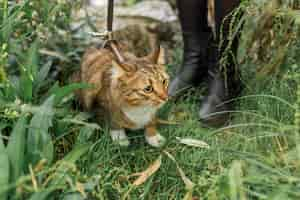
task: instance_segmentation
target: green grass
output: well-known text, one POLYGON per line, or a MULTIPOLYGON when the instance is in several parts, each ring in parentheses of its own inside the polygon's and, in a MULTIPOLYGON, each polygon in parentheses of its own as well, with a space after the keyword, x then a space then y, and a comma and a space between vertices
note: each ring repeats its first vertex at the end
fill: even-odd
MULTIPOLYGON (((246 59, 241 68, 245 88, 241 97, 234 100, 236 110, 232 112, 233 119, 228 126, 220 128, 206 128, 198 121, 197 113, 204 90, 200 88, 192 89, 179 99, 167 103, 159 113, 161 118, 179 122, 179 125, 161 125, 158 130, 167 138, 167 143, 162 149, 155 149, 146 144, 141 131, 130 131, 129 135, 132 144, 127 148, 121 148, 112 142, 108 134, 108 127, 102 123, 98 125, 92 114, 81 112, 74 101, 73 91, 79 88, 87 88, 85 84, 68 84, 67 80, 70 73, 77 69, 85 46, 84 38, 73 37, 69 26, 70 12, 78 4, 47 1, 23 1, 19 4, 9 3, 5 0, 0 3, 0 38, 1 44, 0 59, 0 200, 9 199, 102 199, 106 200, 123 199, 143 199, 147 200, 184 199, 232 200, 257 199, 300 199, 299 108, 299 61, 300 46, 299 41, 292 39, 285 57, 280 60, 281 66, 265 65, 276 58, 283 48, 281 42, 275 43, 275 47, 270 48, 271 43, 265 43, 262 49, 251 48, 254 33, 270 33, 260 31, 266 29, 263 19, 269 8, 262 7, 261 12, 254 17, 250 14, 245 17, 238 60, 246 59), (144 171, 161 156, 160 168, 142 184, 134 187, 135 174, 144 171), (211 148, 202 148, 181 144, 176 137, 193 139, 206 142, 211 148), (257 69, 265 66, 263 73, 256 73, 257 69), (31 19, 34 12, 37 16, 33 24, 31 19), (259 60, 252 59, 258 55, 259 60), (45 13, 52 13, 51 17, 45 13)), ((277 30, 275 36, 276 41, 285 41, 284 33, 290 22, 290 18, 296 23, 291 10, 284 16, 279 9, 274 26, 266 28, 277 30)), ((180 64, 181 46, 174 50, 174 60, 168 65, 172 74, 180 64)), ((261 3, 247 4, 246 0, 241 9, 259 10, 261 3)), ((254 38, 258 43, 260 38, 268 38, 268 34, 254 38)), ((299 32, 295 25, 295 30, 289 30, 299 36, 299 32)))

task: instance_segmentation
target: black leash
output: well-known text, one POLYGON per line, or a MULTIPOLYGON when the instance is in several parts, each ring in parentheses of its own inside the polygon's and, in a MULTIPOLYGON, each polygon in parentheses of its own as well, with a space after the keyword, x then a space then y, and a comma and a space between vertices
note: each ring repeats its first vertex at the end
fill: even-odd
POLYGON ((118 60, 120 62, 124 62, 124 59, 120 52, 118 48, 118 45, 116 40, 114 40, 112 30, 113 32, 113 26, 114 8, 114 0, 108 0, 107 14, 106 29, 105 31, 101 33, 97 32, 91 32, 90 34, 95 37, 99 37, 104 40, 103 48, 109 48, 114 54, 118 60))
POLYGON ((111 33, 113 28, 113 21, 114 5, 114 0, 108 0, 108 4, 107 15, 107 29, 108 33, 111 33))

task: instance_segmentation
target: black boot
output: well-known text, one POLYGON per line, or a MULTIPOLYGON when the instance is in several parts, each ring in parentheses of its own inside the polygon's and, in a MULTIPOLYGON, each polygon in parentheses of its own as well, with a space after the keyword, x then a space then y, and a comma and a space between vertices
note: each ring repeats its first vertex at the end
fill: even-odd
POLYGON ((225 79, 223 74, 220 72, 209 72, 210 76, 208 94, 203 100, 200 107, 199 112, 199 117, 201 121, 210 126, 221 126, 225 125, 228 121, 230 116, 230 112, 234 109, 233 105, 234 103, 234 99, 240 95, 242 89, 242 85, 240 79, 236 77, 226 77, 231 79, 229 80, 225 79))
MULTIPOLYGON (((209 68, 210 79, 208 85, 208 95, 204 99, 201 105, 199 112, 199 117, 201 121, 208 125, 213 126, 222 126, 229 120, 230 112, 233 108, 232 102, 230 100, 238 96, 241 90, 241 83, 239 77, 239 72, 235 66, 234 61, 234 57, 236 54, 238 46, 238 38, 235 38, 233 42, 231 47, 231 51, 234 55, 229 55, 227 64, 221 68, 225 70, 221 70, 219 61, 228 43, 226 40, 228 32, 228 28, 230 19, 229 17, 227 22, 226 20, 223 25, 223 37, 225 40, 222 47, 218 49, 219 40, 211 41, 208 49, 209 59, 209 68)), ((223 18, 237 6, 239 1, 237 0, 229 0, 226 5, 219 2, 221 1, 216 1, 216 11, 217 33, 220 33, 220 29, 222 22, 223 18)))
POLYGON ((206 18, 207 14, 207 7, 206 0, 177 0, 177 3, 179 11, 179 17, 182 29, 183 40, 184 44, 184 51, 182 67, 181 68, 174 79, 170 84, 168 94, 169 92, 169 96, 174 96, 185 89, 197 84, 201 82, 206 75, 207 77, 207 66, 206 51, 208 44, 209 39, 211 36, 211 32, 208 27, 206 18))
POLYGON ((229 95, 227 93, 224 80, 221 75, 220 73, 212 73, 212 72, 208 74, 210 74, 209 87, 208 95, 203 99, 199 112, 199 117, 201 121, 210 126, 222 126, 228 121, 229 113, 228 111, 231 110, 231 105, 233 105, 226 102, 226 101, 230 99, 229 95))

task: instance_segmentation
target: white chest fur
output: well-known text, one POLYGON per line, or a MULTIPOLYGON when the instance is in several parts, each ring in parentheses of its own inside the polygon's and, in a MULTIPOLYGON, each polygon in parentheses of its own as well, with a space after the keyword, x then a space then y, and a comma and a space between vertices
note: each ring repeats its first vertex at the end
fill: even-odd
POLYGON ((146 127, 144 126, 150 123, 153 118, 157 110, 157 108, 149 106, 142 106, 144 107, 128 108, 123 110, 124 113, 128 118, 130 120, 137 126, 136 129, 140 129, 146 127))

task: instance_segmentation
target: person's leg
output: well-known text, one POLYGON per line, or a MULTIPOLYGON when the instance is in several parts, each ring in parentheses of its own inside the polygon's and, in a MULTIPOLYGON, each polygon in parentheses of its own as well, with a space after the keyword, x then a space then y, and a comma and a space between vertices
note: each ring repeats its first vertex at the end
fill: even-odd
POLYGON ((223 21, 224 17, 225 17, 235 8, 239 5, 239 0, 225 0, 221 1, 216 1, 216 21, 218 38, 220 38, 220 32, 223 36, 222 39, 224 40, 221 47, 220 52, 218 49, 219 39, 212 42, 210 42, 210 46, 208 50, 209 56, 209 70, 210 80, 208 84, 208 94, 203 101, 200 108, 199 115, 200 119, 205 122, 211 125, 221 125, 225 123, 228 118, 228 113, 225 111, 229 111, 231 108, 230 104, 224 102, 228 100, 237 96, 240 90, 240 83, 235 69, 236 69, 234 62, 234 57, 236 54, 238 46, 238 38, 235 38, 230 49, 233 55, 229 55, 227 64, 221 67, 226 71, 220 70, 219 61, 222 55, 224 50, 228 44, 228 40, 225 40, 228 36, 230 17, 223 21), (216 114, 219 112, 225 112, 224 114, 216 114))
POLYGON ((208 44, 209 39, 211 36, 211 31, 208 27, 207 22, 207 0, 177 0, 177 7, 178 5, 180 23, 182 28, 182 32, 184 45, 184 52, 182 65, 176 76, 169 86, 169 95, 174 96, 184 89, 189 87, 197 83, 201 82, 205 75, 207 77, 207 66, 206 51, 208 44))

